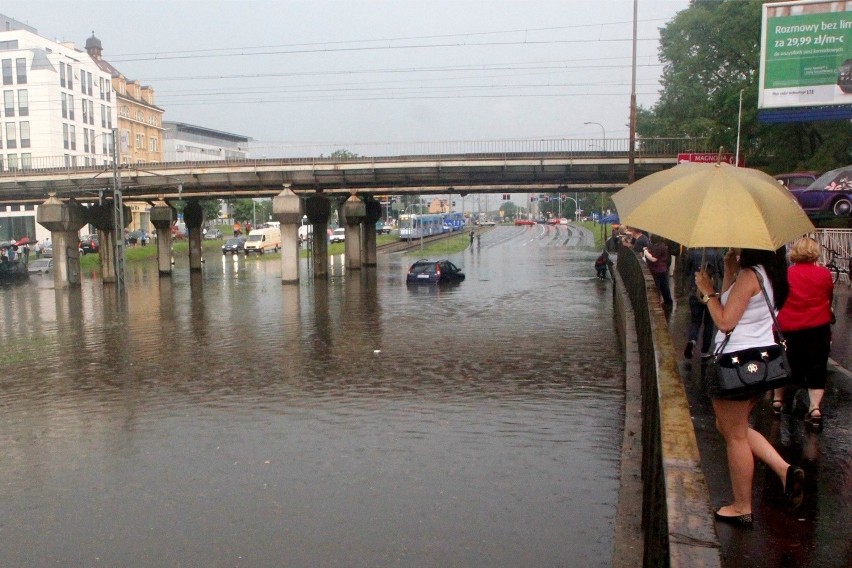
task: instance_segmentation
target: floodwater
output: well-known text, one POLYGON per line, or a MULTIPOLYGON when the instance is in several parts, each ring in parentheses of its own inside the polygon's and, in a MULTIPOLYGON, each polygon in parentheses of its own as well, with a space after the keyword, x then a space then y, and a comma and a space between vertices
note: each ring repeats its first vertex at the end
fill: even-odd
POLYGON ((298 286, 282 286, 278 260, 207 256, 202 273, 189 274, 186 259, 178 258, 173 278, 159 278, 155 264, 128 265, 128 305, 118 311, 112 289, 88 273, 79 290, 54 291, 51 277, 34 277, 27 285, 0 288, 0 440, 4 454, 0 464, 0 566, 606 566, 610 565, 623 419, 623 362, 613 330, 610 283, 594 279, 595 250, 575 247, 564 227, 498 227, 482 235, 480 247, 450 257, 468 276, 456 286, 405 286, 405 268, 420 255, 380 255, 378 268, 345 273, 337 257, 328 283, 305 277, 298 286))

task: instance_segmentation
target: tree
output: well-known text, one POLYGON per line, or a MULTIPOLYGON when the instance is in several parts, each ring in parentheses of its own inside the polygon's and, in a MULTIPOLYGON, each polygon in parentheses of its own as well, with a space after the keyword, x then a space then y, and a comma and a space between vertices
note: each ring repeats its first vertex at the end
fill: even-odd
POLYGON ((209 221, 209 220, 218 219, 220 214, 221 200, 216 199, 214 200, 200 200, 200 204, 204 213, 204 218, 209 221))
POLYGON ((728 152, 736 149, 740 91, 743 97, 740 151, 749 165, 775 172, 803 169, 827 170, 848 163, 852 154, 852 130, 845 121, 807 123, 803 122, 778 125, 760 124, 757 119, 761 13, 762 2, 758 0, 704 0, 693 2, 661 30, 659 53, 664 66, 660 99, 652 109, 637 108, 637 133, 642 137, 686 137, 709 138, 712 148, 723 146, 728 152))
POLYGON ((511 219, 516 218, 519 213, 519 209, 512 201, 507 201, 500 206, 500 210, 503 211, 503 218, 507 219, 511 219))

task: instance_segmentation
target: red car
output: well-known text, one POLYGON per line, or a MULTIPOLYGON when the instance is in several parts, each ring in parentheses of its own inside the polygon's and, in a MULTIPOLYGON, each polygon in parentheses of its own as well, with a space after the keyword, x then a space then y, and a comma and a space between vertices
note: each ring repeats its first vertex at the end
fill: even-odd
POLYGON ((516 219, 514 223, 516 225, 536 225, 535 221, 527 219, 516 219))

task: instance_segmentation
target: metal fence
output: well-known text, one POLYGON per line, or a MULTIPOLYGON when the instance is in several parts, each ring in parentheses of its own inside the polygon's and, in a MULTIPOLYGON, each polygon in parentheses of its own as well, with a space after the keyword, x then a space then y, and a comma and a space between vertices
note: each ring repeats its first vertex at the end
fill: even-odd
MULTIPOLYGON (((819 229, 813 235, 814 239, 822 245, 821 249, 822 253, 821 260, 822 264, 827 264, 831 259, 833 250, 836 257, 844 257, 848 259, 852 250, 852 229, 819 229)), ((841 275, 839 282, 844 281, 846 285, 852 286, 852 281, 848 272, 841 275)), ((850 268, 849 261, 837 261, 844 268, 850 268)))
MULTIPOLYGON (((450 156, 465 156, 470 158, 493 159, 524 156, 541 158, 548 154, 558 157, 591 158, 626 158, 629 152, 629 138, 584 139, 544 138, 539 139, 377 143, 328 143, 257 146, 248 149, 253 156, 249 158, 227 157, 218 160, 202 154, 187 153, 180 161, 121 164, 122 169, 127 167, 149 169, 166 166, 267 165, 279 163, 298 163, 302 164, 356 162, 366 162, 386 158, 406 160, 433 159, 450 156)), ((50 172, 92 172, 112 169, 112 155, 74 156, 31 156, 26 162, 11 166, 8 162, 0 164, 0 177, 24 175, 29 171, 50 172)), ((678 153, 707 151, 708 140, 701 138, 652 138, 637 140, 635 152, 637 159, 645 157, 676 157, 678 153)))

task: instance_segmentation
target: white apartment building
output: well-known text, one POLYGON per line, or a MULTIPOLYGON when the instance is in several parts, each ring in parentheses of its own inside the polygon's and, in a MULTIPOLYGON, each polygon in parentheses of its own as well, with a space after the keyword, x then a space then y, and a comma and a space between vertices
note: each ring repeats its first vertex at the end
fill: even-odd
MULTIPOLYGON (((0 171, 11 171, 31 168, 106 165, 112 164, 112 128, 117 125, 115 98, 110 74, 102 71, 85 51, 77 49, 73 43, 58 43, 39 36, 35 29, 0 14, 0 75, 2 98, 0 105, 0 171)), ((0 240, 23 237, 22 231, 32 238, 46 238, 47 230, 35 224, 34 206, 0 204, 0 240), (16 221, 6 221, 5 217, 15 217, 16 221)))

